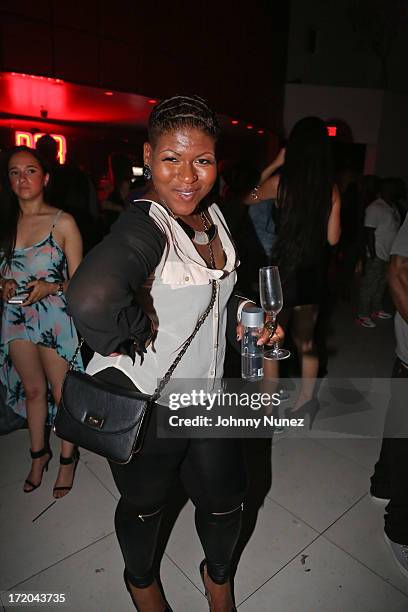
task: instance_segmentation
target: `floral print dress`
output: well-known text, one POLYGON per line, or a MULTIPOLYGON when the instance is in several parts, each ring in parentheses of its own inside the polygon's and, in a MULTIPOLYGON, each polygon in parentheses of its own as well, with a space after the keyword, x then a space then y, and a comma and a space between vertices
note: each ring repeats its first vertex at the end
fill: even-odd
MULTIPOLYGON (((16 370, 13 365, 9 353, 9 344, 14 340, 24 340, 56 350, 59 355, 69 362, 72 358, 78 343, 77 334, 71 318, 67 313, 65 296, 50 295, 39 301, 24 307, 3 302, 0 349, 0 381, 5 387, 7 391, 6 403, 17 413, 26 417, 24 388, 16 370)), ((29 281, 41 279, 55 283, 62 282, 67 279, 67 261, 64 253, 53 237, 53 229, 62 211, 58 211, 49 235, 39 242, 29 247, 14 250, 10 268, 3 265, 0 269, 2 276, 14 279, 18 285, 16 293, 24 292, 29 281)), ((56 412, 56 407, 49 387, 47 390, 48 416, 47 423, 52 425, 56 412)), ((79 369, 83 368, 80 356, 78 356, 77 362, 79 369)))

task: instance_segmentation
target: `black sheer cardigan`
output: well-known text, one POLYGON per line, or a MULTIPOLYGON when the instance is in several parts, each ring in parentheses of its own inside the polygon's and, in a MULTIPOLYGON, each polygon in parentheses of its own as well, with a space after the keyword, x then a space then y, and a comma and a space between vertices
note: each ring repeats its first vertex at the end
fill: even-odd
MULTIPOLYGON (((139 200, 124 211, 113 225, 109 234, 85 256, 70 282, 67 293, 68 310, 73 319, 77 329, 91 349, 103 355, 108 355, 114 352, 129 355, 134 362, 136 353, 142 356, 145 351, 145 345, 152 333, 150 320, 141 307, 134 299, 135 294, 158 265, 166 246, 166 238, 149 214, 151 202, 139 200)), ((236 339, 236 315, 239 302, 242 298, 236 294, 231 296, 228 305, 227 333, 228 339, 235 349, 239 351, 239 344, 236 339)))

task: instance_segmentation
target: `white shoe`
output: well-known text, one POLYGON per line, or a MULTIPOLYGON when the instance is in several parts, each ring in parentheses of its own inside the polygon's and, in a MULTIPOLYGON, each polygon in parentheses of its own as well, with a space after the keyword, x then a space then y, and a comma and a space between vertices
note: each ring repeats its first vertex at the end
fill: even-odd
POLYGON ((378 497, 374 495, 370 492, 369 494, 371 501, 377 505, 385 506, 386 505, 390 502, 390 499, 386 498, 378 497))
POLYGON ((382 310, 378 310, 380 311, 376 311, 371 314, 371 318, 386 319, 391 319, 393 315, 392 314, 382 310))
POLYGON ((384 537, 386 542, 390 548, 394 559, 399 569, 403 574, 408 579, 408 544, 404 545, 396 543, 389 539, 384 532, 384 537))
POLYGON ((376 326, 375 322, 369 317, 367 316, 358 316, 356 319, 356 323, 361 326, 367 328, 375 328, 376 326))

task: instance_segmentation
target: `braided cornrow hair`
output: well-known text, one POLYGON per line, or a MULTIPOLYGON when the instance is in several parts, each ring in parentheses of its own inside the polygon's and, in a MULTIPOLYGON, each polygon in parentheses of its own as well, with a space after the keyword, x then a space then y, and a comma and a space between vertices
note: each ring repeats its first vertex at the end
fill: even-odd
POLYGON ((160 134, 182 128, 196 128, 202 130, 217 140, 220 129, 219 123, 215 114, 204 99, 196 95, 190 96, 177 95, 165 99, 158 103, 153 109, 149 118, 148 128, 149 142, 154 143, 160 134))

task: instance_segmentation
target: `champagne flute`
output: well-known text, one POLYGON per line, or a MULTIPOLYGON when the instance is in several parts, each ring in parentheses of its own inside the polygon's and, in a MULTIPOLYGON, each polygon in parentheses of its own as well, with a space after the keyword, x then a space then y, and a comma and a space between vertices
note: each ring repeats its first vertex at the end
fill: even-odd
MULTIPOLYGON (((259 281, 260 299, 262 307, 266 313, 270 315, 273 323, 276 329, 276 319, 283 306, 283 297, 279 271, 277 266, 269 266, 260 268, 259 273, 259 281)), ((279 348, 278 342, 274 342, 273 349, 264 353, 264 358, 275 360, 282 360, 290 357, 290 351, 279 348)))

